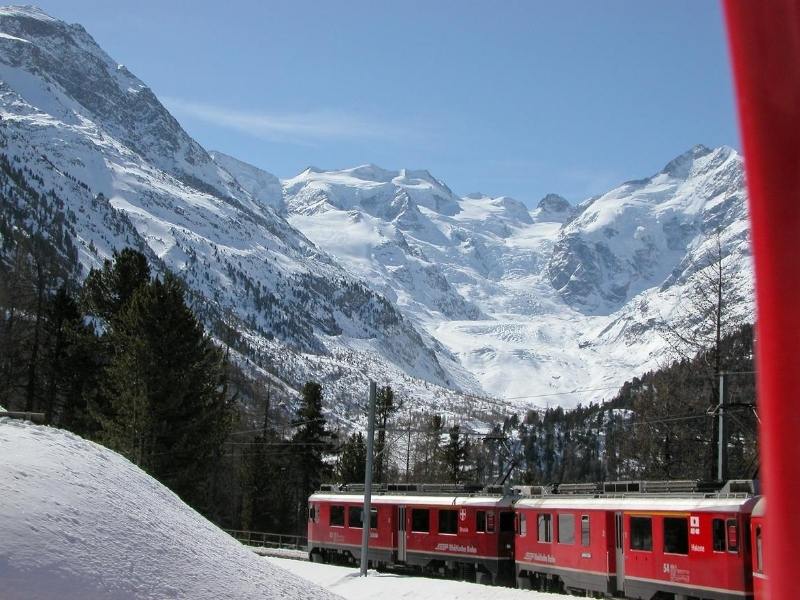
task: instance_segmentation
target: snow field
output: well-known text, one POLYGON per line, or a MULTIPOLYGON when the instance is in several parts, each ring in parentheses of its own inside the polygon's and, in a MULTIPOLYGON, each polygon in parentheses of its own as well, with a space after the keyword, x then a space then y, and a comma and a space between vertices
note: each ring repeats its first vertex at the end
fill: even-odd
POLYGON ((333 600, 337 596, 262 559, 202 517, 166 488, 117 453, 65 431, 4 418, 0 420, 0 597, 4 600, 154 600, 175 599, 198 600, 284 600, 333 600))
POLYGON ((399 600, 403 599, 416 600, 563 600, 564 596, 560 595, 441 579, 407 576, 391 573, 379 573, 371 570, 366 578, 360 577, 358 570, 354 568, 322 564, 272 557, 264 557, 265 561, 336 593, 348 600, 399 600))

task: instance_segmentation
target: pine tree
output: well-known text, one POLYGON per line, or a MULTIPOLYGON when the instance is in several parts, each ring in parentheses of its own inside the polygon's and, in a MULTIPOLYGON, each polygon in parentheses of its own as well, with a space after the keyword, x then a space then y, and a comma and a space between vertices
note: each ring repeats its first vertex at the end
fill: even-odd
POLYGON ((106 396, 111 399, 112 414, 104 421, 104 440, 151 473, 194 506, 203 506, 206 497, 205 490, 211 464, 219 455, 230 425, 230 407, 226 398, 223 354, 205 334, 202 327, 185 303, 183 286, 170 274, 147 285, 140 285, 113 318, 114 325, 108 338, 115 353, 106 372, 106 396))
POLYGON ((376 398, 375 417, 377 432, 375 443, 374 483, 385 483, 386 471, 386 467, 388 460, 386 450, 387 428, 390 417, 401 408, 402 404, 395 402, 394 392, 390 386, 386 386, 379 389, 376 398))
POLYGON ((89 273, 84 284, 84 290, 86 303, 92 313, 106 321, 109 326, 125 305, 139 288, 150 283, 150 269, 146 256, 131 248, 125 248, 120 253, 115 252, 112 260, 105 260, 101 270, 92 269, 89 273))
POLYGON ((98 353, 97 339, 92 329, 84 323, 84 317, 75 294, 67 285, 62 285, 48 302, 45 328, 44 365, 42 369, 44 396, 43 406, 49 423, 68 428, 80 434, 89 435, 97 431, 99 425, 89 412, 87 398, 98 384, 98 377, 102 367, 98 353))
POLYGON ((318 488, 324 477, 330 477, 330 471, 323 458, 333 451, 332 434, 327 428, 322 409, 322 387, 318 382, 308 381, 301 390, 302 401, 293 424, 297 429, 292 438, 292 444, 296 458, 295 467, 297 475, 296 489, 297 493, 295 516, 299 531, 308 496, 318 488))
POLYGON ((422 442, 417 450, 414 466, 414 477, 416 481, 429 482, 438 480, 441 471, 440 466, 440 450, 441 438, 443 434, 443 418, 439 415, 432 415, 425 424, 423 433, 421 434, 422 442))
POLYGON ((350 436, 343 446, 338 460, 337 467, 338 480, 344 483, 348 483, 363 482, 365 478, 365 473, 367 454, 366 446, 363 434, 359 432, 350 436))
POLYGON ((452 483, 460 483, 464 481, 464 465, 469 452, 469 444, 466 437, 462 438, 459 425, 454 425, 448 431, 449 436, 448 443, 442 448, 441 455, 441 462, 445 470, 448 481, 452 483))

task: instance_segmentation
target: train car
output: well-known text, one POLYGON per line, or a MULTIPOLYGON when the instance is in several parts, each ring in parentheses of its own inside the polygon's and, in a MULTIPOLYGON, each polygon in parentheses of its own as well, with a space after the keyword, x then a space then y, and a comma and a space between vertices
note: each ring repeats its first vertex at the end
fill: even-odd
MULTIPOLYGON (((403 492, 379 488, 373 495, 368 560, 376 567, 401 566, 488 583, 513 581, 514 517, 511 497, 479 491, 474 492, 441 486, 422 486, 406 485, 403 492)), ((308 548, 311 559, 325 562, 338 559, 360 561, 362 530, 363 492, 354 492, 355 486, 328 486, 327 490, 315 493, 309 499, 308 548)))
POLYGON ((753 598, 753 590, 750 547, 747 538, 751 512, 756 500, 747 494, 679 495, 622 494, 618 495, 545 495, 520 499, 515 504, 518 526, 515 553, 517 582, 520 587, 576 593, 593 593, 599 595, 623 595, 628 598, 649 600, 664 597, 679 599, 725 600, 753 598))
POLYGON ((766 515, 766 497, 759 498, 752 511, 750 523, 750 531, 752 566, 753 588, 755 600, 767 600, 767 576, 764 563, 764 538, 766 515))

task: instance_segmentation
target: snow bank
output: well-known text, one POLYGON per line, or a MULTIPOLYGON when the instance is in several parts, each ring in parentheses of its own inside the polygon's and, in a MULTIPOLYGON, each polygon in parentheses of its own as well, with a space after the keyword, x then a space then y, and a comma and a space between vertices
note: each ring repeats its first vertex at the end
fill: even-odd
POLYGON ((173 493, 118 454, 65 431, 0 418, 0 595, 4 600, 183 599, 192 600, 245 599, 332 599, 336 596, 265 561, 204 519, 173 493))
POLYGON ((373 600, 378 598, 382 600, 408 599, 413 600, 564 600, 563 595, 536 592, 447 580, 405 576, 389 573, 369 572, 369 578, 360 578, 357 569, 353 568, 313 563, 273 557, 266 557, 265 561, 285 569, 301 577, 331 590, 348 600, 373 600))
POLYGON ((299 550, 284 548, 279 548, 259 547, 249 546, 250 549, 260 556, 267 556, 297 560, 306 561, 308 560, 308 553, 304 550, 299 550))

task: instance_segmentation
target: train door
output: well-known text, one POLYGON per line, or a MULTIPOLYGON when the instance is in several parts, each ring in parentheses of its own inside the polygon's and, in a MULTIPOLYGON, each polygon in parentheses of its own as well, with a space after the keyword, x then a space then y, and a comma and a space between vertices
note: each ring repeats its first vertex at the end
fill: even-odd
POLYGON ((406 506, 397 506, 397 530, 396 534, 397 538, 397 562, 406 562, 406 543, 407 539, 406 534, 406 506))
POLYGON ((499 541, 498 556, 505 558, 514 558, 514 552, 515 516, 513 511, 504 511, 500 513, 499 534, 499 541))
POLYGON ((615 512, 615 553, 616 575, 616 590, 619 592, 623 590, 625 574, 624 569, 625 565, 624 556, 624 545, 623 512, 615 512))

